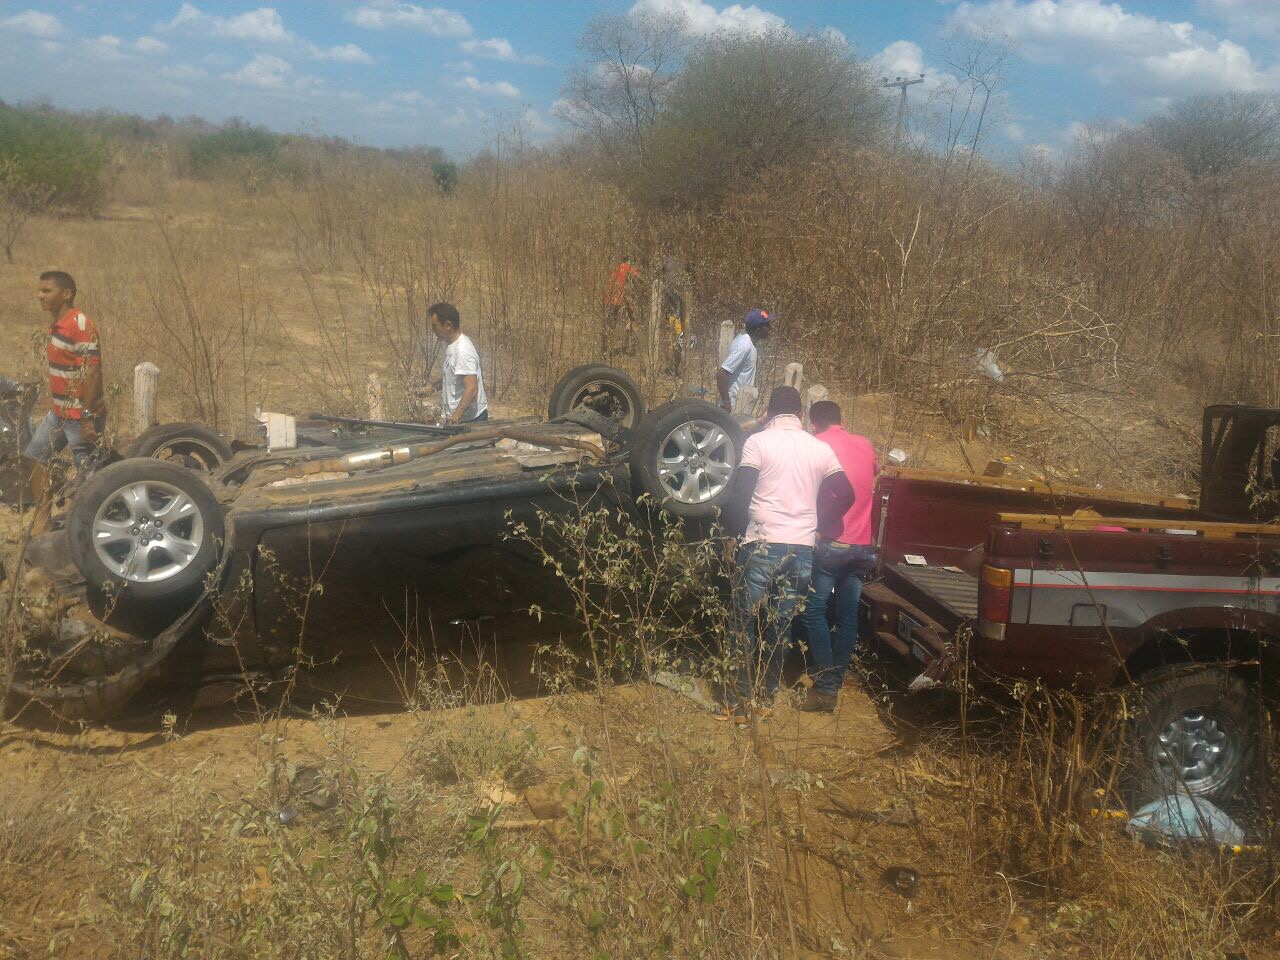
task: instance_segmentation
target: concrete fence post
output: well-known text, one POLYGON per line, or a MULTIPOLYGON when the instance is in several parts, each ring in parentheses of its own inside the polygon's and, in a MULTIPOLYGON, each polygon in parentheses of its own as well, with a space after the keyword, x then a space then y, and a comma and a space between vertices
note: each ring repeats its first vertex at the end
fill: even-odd
POLYGON ((368 415, 371 420, 384 420, 383 386, 378 373, 373 372, 368 375, 367 386, 367 393, 368 415))
POLYGON ((648 349, 649 357, 649 363, 651 371, 656 370, 661 361, 661 339, 663 288, 662 279, 654 279, 651 286, 649 326, 650 332, 648 349))
POLYGON ((827 389, 821 385, 815 384, 806 389, 802 395, 804 403, 804 408, 805 418, 807 419, 809 410, 813 404, 822 401, 827 400, 829 396, 827 389))
POLYGON ((160 369, 153 363, 145 360, 134 367, 134 428, 136 434, 140 434, 156 424, 157 420, 156 410, 160 369))
POLYGON ((733 340, 735 335, 735 322, 731 319, 727 319, 722 321, 719 327, 718 361, 721 365, 728 355, 733 340))

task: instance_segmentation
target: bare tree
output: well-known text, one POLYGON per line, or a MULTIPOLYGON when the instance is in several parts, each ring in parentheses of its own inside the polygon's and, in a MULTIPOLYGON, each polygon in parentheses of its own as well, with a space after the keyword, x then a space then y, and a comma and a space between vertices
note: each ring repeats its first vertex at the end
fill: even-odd
POLYGON ((1237 93, 1197 96, 1176 103, 1166 112, 1146 122, 1143 130, 1153 142, 1178 159, 1191 177, 1196 180, 1229 175, 1251 164, 1280 161, 1280 107, 1274 97, 1263 93, 1237 93))
POLYGON ((647 134, 660 111, 667 90, 687 51, 687 22, 681 14, 638 12, 626 15, 602 15, 591 20, 577 44, 584 60, 569 73, 561 114, 570 123, 589 134, 616 163, 627 165, 644 160, 647 134))
POLYGON ((31 216, 48 206, 52 192, 48 187, 29 183, 23 178, 16 163, 11 160, 0 161, 0 243, 3 247, 7 263, 14 264, 13 249, 31 216))

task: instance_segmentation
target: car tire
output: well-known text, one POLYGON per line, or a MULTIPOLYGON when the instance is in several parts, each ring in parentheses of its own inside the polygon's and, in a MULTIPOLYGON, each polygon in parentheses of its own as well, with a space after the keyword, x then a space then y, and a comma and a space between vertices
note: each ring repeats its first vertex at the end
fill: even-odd
MULTIPOLYGON (((107 595, 113 603, 136 609, 151 606, 154 601, 194 599, 204 588, 206 577, 215 568, 224 538, 224 512, 207 484, 195 472, 165 460, 130 458, 95 471, 75 495, 67 529, 71 558, 91 589, 107 595)), ((172 610, 169 604, 154 604, 169 614, 172 610)))
POLYGON ((744 440, 742 429, 731 414, 707 402, 687 399, 670 402, 650 412, 635 431, 631 457, 632 476, 638 493, 646 494, 668 514, 687 520, 708 520, 714 518, 727 504, 738 469, 744 440))
POLYGON ((1139 747, 1136 775, 1138 794, 1149 800, 1178 790, 1219 803, 1229 800, 1243 782, 1253 765, 1258 704, 1255 691, 1244 678, 1221 666, 1198 667, 1194 664, 1171 664, 1152 669, 1138 678, 1140 707, 1133 721, 1134 742, 1139 747))
POLYGON ((210 473, 232 458, 233 452, 226 440, 207 426, 192 422, 181 422, 153 426, 138 436, 126 451, 126 458, 153 458, 175 462, 192 470, 210 473))
POLYGON ((548 417, 553 420, 564 416, 581 404, 609 418, 626 428, 634 428, 645 415, 646 407, 642 391, 634 379, 624 371, 601 364, 589 364, 573 368, 561 377, 552 389, 548 409, 548 417))

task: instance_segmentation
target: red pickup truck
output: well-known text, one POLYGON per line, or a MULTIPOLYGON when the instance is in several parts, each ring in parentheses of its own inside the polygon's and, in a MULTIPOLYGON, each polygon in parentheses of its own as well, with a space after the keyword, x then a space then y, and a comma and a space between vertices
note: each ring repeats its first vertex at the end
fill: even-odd
POLYGON ((882 651, 915 661, 920 668, 913 690, 949 681, 966 656, 972 673, 1031 678, 1088 693, 1132 683, 1142 708, 1134 720, 1134 736, 1142 755, 1135 770, 1145 790, 1180 788, 1219 801, 1233 794, 1250 771, 1269 678, 1275 678, 1280 622, 1280 524, 1274 523, 1280 491, 1280 410, 1221 404, 1204 413, 1199 501, 904 468, 885 470, 876 488, 875 534, 880 558, 879 576, 862 591, 860 631, 882 651))

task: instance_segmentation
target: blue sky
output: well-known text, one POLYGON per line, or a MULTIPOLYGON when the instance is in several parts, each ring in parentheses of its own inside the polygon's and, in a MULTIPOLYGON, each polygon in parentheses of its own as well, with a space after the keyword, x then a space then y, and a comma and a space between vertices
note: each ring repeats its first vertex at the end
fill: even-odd
POLYGON ((462 158, 483 146, 496 130, 519 120, 530 139, 547 141, 565 131, 555 108, 583 26, 595 15, 665 7, 684 11, 691 32, 785 28, 804 33, 835 29, 882 74, 925 74, 925 82, 910 90, 915 104, 943 95, 955 72, 947 56, 985 36, 1008 44, 1007 93, 999 106, 989 146, 1008 155, 1027 148, 1053 154, 1068 147, 1080 124, 1104 120, 1134 122, 1185 94, 1237 90, 1280 92, 1280 0, 1153 0, 1121 3, 1092 0, 775 0, 729 5, 701 0, 443 0, 442 4, 396 0, 342 0, 262 3, 117 0, 110 2, 0 2, 0 98, 13 103, 42 98, 71 109, 111 108, 151 116, 196 114, 218 122, 234 115, 281 130, 315 129, 379 146, 437 145, 462 158))

